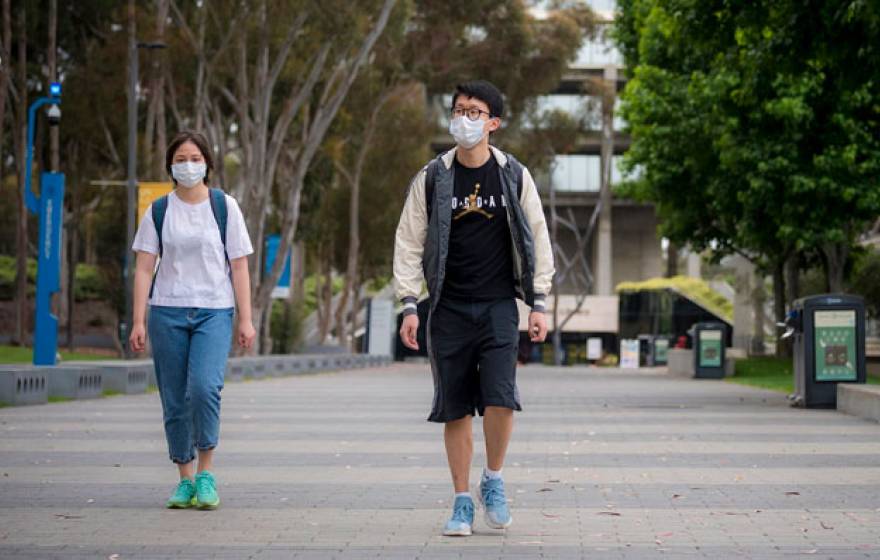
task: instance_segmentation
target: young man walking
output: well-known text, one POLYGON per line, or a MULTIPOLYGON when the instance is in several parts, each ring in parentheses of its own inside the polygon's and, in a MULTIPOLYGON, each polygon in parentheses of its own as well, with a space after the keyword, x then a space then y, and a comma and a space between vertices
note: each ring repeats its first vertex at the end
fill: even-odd
POLYGON ((458 146, 435 159, 419 172, 410 186, 396 234, 394 268, 397 293, 405 308, 400 335, 405 346, 418 351, 416 301, 426 280, 431 301, 427 327, 427 348, 434 379, 434 399, 429 421, 445 423, 445 444, 455 492, 452 515, 442 534, 452 536, 471 536, 475 508, 468 483, 473 451, 472 420, 476 412, 483 416, 487 463, 481 478, 478 497, 485 509, 485 522, 494 529, 506 528, 513 522, 506 500, 502 469, 513 426, 513 410, 522 410, 515 380, 519 317, 515 297, 532 307, 527 325, 532 342, 543 342, 547 332, 543 305, 554 275, 552 251, 539 195, 529 171, 511 156, 489 144, 489 135, 500 127, 504 103, 500 91, 487 81, 474 81, 458 86, 452 100, 450 131, 458 146))

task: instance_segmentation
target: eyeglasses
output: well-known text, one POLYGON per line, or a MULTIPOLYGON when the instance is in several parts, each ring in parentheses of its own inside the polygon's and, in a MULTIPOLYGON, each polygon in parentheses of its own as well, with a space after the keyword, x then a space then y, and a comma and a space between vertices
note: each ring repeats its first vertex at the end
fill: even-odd
POLYGON ((479 120, 481 115, 485 114, 491 118, 491 113, 482 110, 476 107, 466 108, 458 107, 452 108, 452 116, 454 117, 467 116, 468 120, 475 121, 479 120))

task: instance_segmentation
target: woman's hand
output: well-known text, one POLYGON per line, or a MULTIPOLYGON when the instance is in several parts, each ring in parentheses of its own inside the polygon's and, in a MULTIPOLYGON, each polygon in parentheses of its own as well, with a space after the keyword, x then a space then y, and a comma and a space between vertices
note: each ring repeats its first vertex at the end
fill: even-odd
POLYGON ((254 340, 256 336, 256 332, 250 320, 243 320, 239 322, 238 326, 237 343, 243 348, 248 349, 252 347, 254 340))
POLYGON ((145 347, 146 335, 145 326, 143 322, 133 324, 129 339, 129 347, 131 351, 138 353, 143 351, 145 347))

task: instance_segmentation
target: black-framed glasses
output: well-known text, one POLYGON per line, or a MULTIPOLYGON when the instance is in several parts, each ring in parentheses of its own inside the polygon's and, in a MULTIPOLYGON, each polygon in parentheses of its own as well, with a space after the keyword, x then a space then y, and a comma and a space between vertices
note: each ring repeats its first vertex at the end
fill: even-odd
POLYGON ((466 108, 456 107, 452 109, 452 116, 454 117, 467 116, 468 120, 475 121, 479 120, 481 115, 484 114, 491 118, 491 113, 482 110, 476 107, 466 108))

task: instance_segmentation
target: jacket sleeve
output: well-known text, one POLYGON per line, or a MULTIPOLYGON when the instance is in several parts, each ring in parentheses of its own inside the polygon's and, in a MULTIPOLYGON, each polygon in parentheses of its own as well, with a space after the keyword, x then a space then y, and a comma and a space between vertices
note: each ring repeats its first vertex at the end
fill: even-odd
POLYGON ((523 168, 523 191, 521 195, 521 204, 533 235, 535 260, 535 268, 533 288, 535 295, 534 311, 544 311, 547 296, 551 290, 553 277, 555 273, 553 253, 545 217, 540 197, 535 183, 528 169, 523 168))
POLYGON ((416 313, 417 300, 421 293, 424 279, 422 260, 428 225, 425 195, 425 184, 426 168, 423 168, 414 178, 409 187, 399 223, 396 231, 393 262, 393 272, 396 294, 404 306, 404 316, 416 313))

